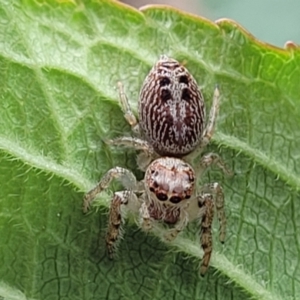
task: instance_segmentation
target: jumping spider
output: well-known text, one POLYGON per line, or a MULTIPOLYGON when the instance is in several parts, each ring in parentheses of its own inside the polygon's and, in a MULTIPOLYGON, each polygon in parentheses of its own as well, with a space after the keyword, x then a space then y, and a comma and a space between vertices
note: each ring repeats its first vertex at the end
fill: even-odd
POLYGON ((163 55, 154 66, 146 78, 142 87, 139 100, 139 123, 132 112, 121 83, 119 83, 119 93, 121 105, 124 115, 137 137, 123 137, 109 141, 110 144, 128 146, 142 151, 138 157, 138 166, 146 172, 143 181, 137 181, 133 173, 126 169, 119 167, 112 168, 103 176, 98 185, 86 194, 84 198, 84 213, 88 210, 91 203, 97 195, 107 188, 113 179, 119 180, 123 185, 125 189, 114 193, 109 212, 109 221, 106 242, 109 255, 113 255, 115 244, 119 237, 122 220, 122 212, 121 207, 126 207, 130 211, 138 215, 141 228, 145 231, 150 231, 153 227, 155 222, 160 221, 171 225, 170 229, 165 232, 164 237, 167 241, 173 240, 186 226, 189 222, 196 219, 200 219, 200 240, 204 253, 200 271, 203 276, 208 267, 212 251, 212 224, 215 205, 220 227, 219 239, 223 243, 225 239, 226 223, 224 208, 224 196, 223 191, 219 183, 209 183, 197 189, 197 182, 207 167, 214 164, 227 174, 231 173, 217 154, 212 153, 202 156, 199 162, 195 162, 212 137, 219 108, 219 89, 215 88, 213 102, 208 121, 205 127, 205 110, 203 97, 194 79, 184 66, 175 60, 163 55))

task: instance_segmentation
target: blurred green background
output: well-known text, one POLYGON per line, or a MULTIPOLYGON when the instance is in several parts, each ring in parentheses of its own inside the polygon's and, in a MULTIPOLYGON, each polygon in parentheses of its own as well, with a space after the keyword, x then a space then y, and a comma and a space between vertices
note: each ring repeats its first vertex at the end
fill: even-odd
POLYGON ((163 0, 159 1, 143 0, 128 0, 123 1, 137 8, 149 4, 167 4, 189 12, 203 16, 213 21, 222 18, 227 18, 235 20, 252 34, 260 40, 274 45, 279 47, 283 47, 286 41, 292 41, 300 45, 300 0, 183 0, 163 0))

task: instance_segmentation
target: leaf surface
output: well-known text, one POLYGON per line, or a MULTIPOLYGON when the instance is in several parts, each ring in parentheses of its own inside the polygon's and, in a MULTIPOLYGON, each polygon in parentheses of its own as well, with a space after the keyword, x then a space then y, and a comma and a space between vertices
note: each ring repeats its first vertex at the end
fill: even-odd
POLYGON ((113 1, 86 1, 80 4, 71 1, 47 2, 27 0, 22 2, 1 0, 0 7, 0 202, 0 295, 7 299, 160 299, 300 299, 300 234, 300 199, 298 190, 300 186, 300 127, 300 48, 279 49, 257 41, 233 21, 223 20, 215 23, 162 6, 148 7, 138 11, 113 1), (197 273, 202 254, 199 244, 198 225, 194 223, 170 245, 161 242, 157 233, 146 235, 130 221, 125 226, 124 238, 119 246, 117 257, 112 262, 106 257, 104 241, 110 192, 99 198, 99 211, 84 216, 81 211, 83 196, 109 168, 118 165, 133 170, 140 179, 142 175, 137 169, 134 151, 111 148, 104 143, 105 139, 131 134, 119 106, 116 82, 122 81, 132 106, 136 110, 139 90, 147 73, 161 54, 166 54, 184 63, 202 88, 209 109, 215 84, 220 86, 222 101, 218 123, 213 142, 207 150, 219 153, 236 174, 233 178, 227 178, 214 168, 203 178, 203 182, 218 181, 223 185, 226 197, 227 237, 224 247, 217 241, 217 226, 214 226, 214 250, 210 269, 202 280, 197 273))

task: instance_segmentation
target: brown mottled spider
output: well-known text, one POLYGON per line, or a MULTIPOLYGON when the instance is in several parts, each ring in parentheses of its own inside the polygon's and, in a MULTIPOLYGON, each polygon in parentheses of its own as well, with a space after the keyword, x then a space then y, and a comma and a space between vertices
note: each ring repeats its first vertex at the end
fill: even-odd
POLYGON ((114 193, 109 212, 109 222, 106 240, 109 255, 112 256, 120 231, 122 220, 122 212, 121 207, 125 207, 130 211, 139 216, 139 224, 143 230, 148 231, 152 229, 155 222, 159 221, 170 225, 170 229, 165 232, 164 237, 167 241, 173 240, 186 226, 191 220, 200 219, 201 235, 200 239, 204 254, 200 271, 202 275, 206 272, 210 260, 212 249, 212 224, 215 205, 220 226, 219 240, 223 243, 225 239, 226 221, 224 209, 224 195, 221 186, 217 183, 208 183, 197 189, 197 182, 201 177, 206 168, 213 164, 218 165, 225 173, 231 174, 218 155, 213 153, 202 156, 200 161, 191 166, 211 139, 214 129, 219 107, 219 90, 215 89, 213 102, 208 122, 205 128, 205 110, 203 97, 194 79, 187 69, 176 61, 165 56, 161 56, 160 60, 156 63, 146 78, 140 93, 139 104, 139 123, 132 112, 121 84, 119 82, 119 91, 121 106, 125 117, 138 137, 122 137, 108 142, 114 145, 129 146, 142 151, 138 157, 138 166, 145 171, 144 179, 138 182, 132 171, 119 167, 112 168, 103 176, 98 185, 86 194, 84 198, 84 211, 86 212, 96 195, 105 190, 113 179, 119 180, 123 185, 125 190, 114 193))

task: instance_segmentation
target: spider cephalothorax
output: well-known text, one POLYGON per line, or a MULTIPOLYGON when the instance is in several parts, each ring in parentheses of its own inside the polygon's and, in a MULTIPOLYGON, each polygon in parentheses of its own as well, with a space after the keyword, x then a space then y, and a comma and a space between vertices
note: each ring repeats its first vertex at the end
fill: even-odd
POLYGON ((160 202, 164 202, 165 205, 173 205, 178 203, 183 202, 191 197, 194 191, 195 175, 194 171, 191 166, 187 163, 179 159, 173 158, 159 158, 153 162, 148 168, 145 174, 146 191, 150 198, 156 198, 160 202))

